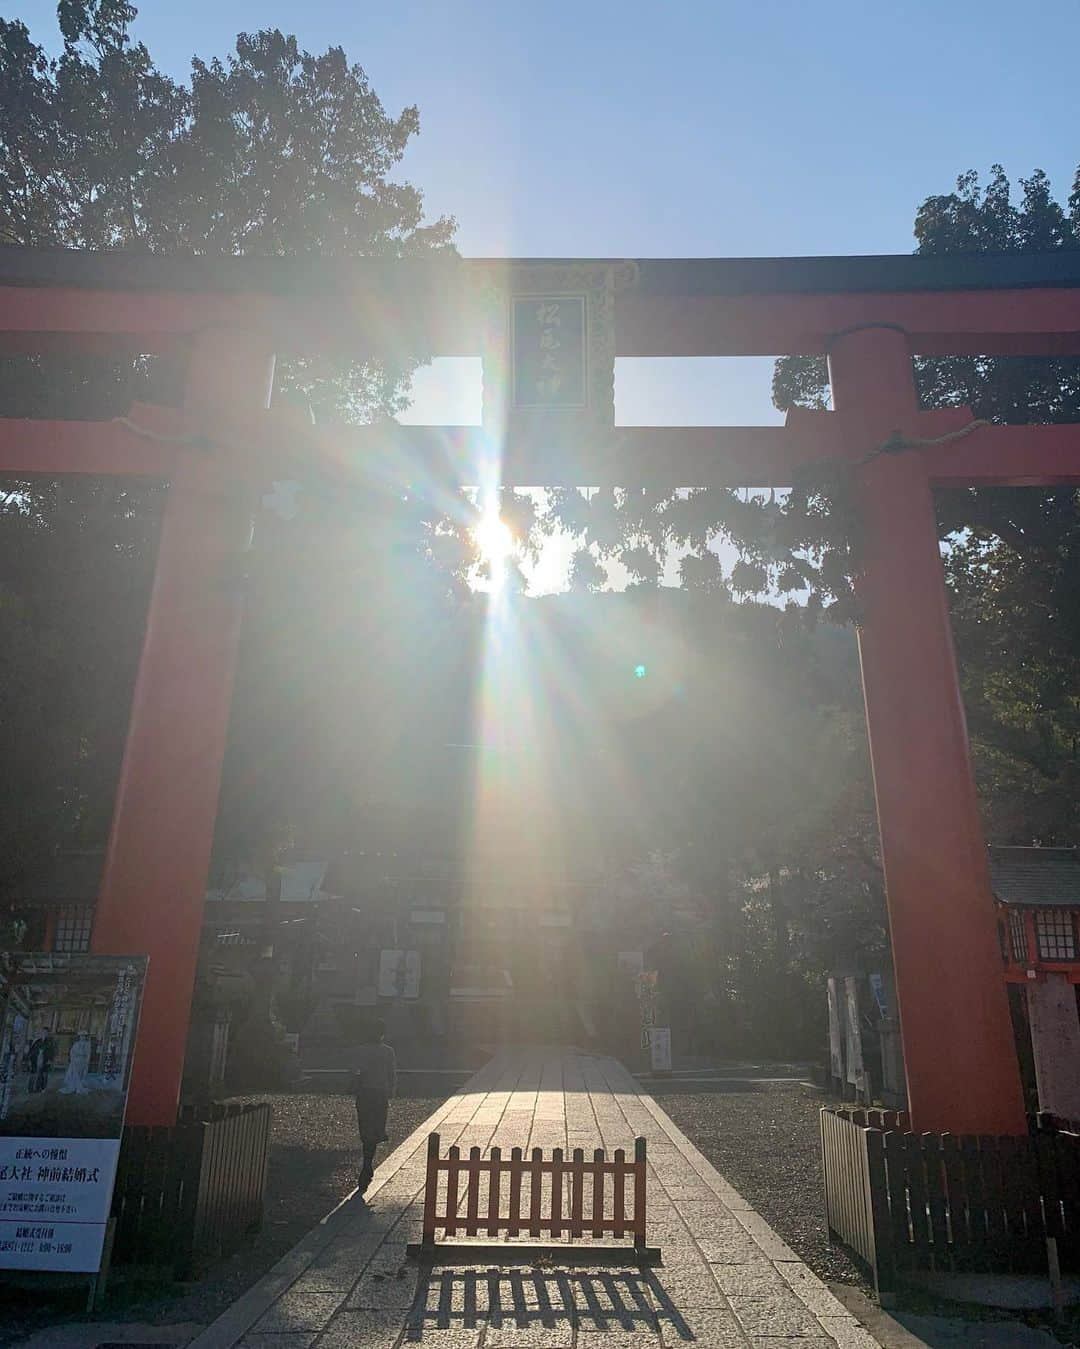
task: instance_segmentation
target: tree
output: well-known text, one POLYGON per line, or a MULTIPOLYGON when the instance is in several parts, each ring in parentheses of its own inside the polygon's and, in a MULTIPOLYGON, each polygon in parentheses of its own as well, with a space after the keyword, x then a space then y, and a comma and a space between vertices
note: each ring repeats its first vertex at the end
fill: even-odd
POLYGON ((12 886, 50 847, 91 845, 104 839, 124 743, 127 714, 153 571, 161 488, 148 488, 137 493, 137 504, 108 481, 68 479, 34 484, 32 489, 0 490, 0 720, 6 729, 5 753, 0 759, 0 855, 5 861, 0 886, 12 886))
MULTIPOLYGON (((131 37, 137 9, 121 0, 62 0, 58 7, 63 49, 51 56, 19 21, 0 20, 0 240, 21 245, 124 249, 163 254, 420 255, 450 250, 455 222, 445 217, 426 224, 420 191, 390 177, 420 123, 415 107, 387 115, 363 71, 337 47, 313 56, 277 29, 241 35, 227 60, 193 60, 190 83, 174 82, 157 69, 145 45, 131 37)), ((103 838, 111 805, 154 554, 160 489, 135 483, 71 481, 6 483, 0 498, 0 619, 5 725, 19 727, 18 744, 4 757, 6 873, 0 884, 11 886, 42 852, 63 842, 103 838)), ((6 415, 102 418, 126 411, 133 397, 175 401, 183 372, 170 361, 5 356, 0 363, 0 403, 6 415)), ((403 405, 414 360, 391 351, 371 363, 293 362, 280 371, 279 390, 311 402, 318 416, 384 418, 403 405)), ((382 503, 421 561, 454 542, 459 573, 470 565, 467 534, 450 526, 437 540, 434 512, 406 503, 382 503)), ((351 537, 338 525, 301 529, 305 541, 321 531, 323 571, 311 584, 328 593, 341 575, 343 557, 325 544, 351 537)), ((256 619, 245 641, 241 677, 266 660, 251 638, 265 628, 256 619)))
MULTIPOLYGON (((1074 489, 970 488, 937 493, 939 535, 947 547, 945 562, 954 630, 982 800, 991 838, 1006 843, 1075 843, 1080 836, 1080 810, 1077 803, 1080 664, 1080 497, 1074 489)), ((974 172, 962 174, 953 193, 928 198, 916 214, 915 231, 919 254, 1080 248, 1080 173, 1065 207, 1054 200, 1046 174, 1037 171, 1021 182, 1021 203, 1015 206, 1003 168, 995 166, 984 190, 974 172)), ((969 406, 975 417, 1001 423, 1047 423, 1080 420, 1080 363, 1076 359, 955 357, 917 360, 915 377, 924 407, 969 406)), ((794 358, 778 362, 773 391, 779 405, 822 405, 826 378, 823 362, 794 358)))
MULTIPOLYGON (((18 20, 0 23, 0 240, 31 246, 115 247, 167 254, 318 256, 414 256, 449 250, 455 223, 446 217, 424 224, 422 194, 413 186, 389 178, 420 123, 415 106, 389 117, 360 66, 349 63, 341 47, 314 57, 278 29, 240 35, 227 61, 193 59, 190 86, 178 85, 156 69, 145 45, 130 38, 137 8, 121 0, 65 0, 58 8, 64 48, 51 58, 18 20)), ((367 417, 395 412, 404 402, 412 363, 388 352, 382 364, 298 365, 284 372, 287 385, 314 402, 318 411, 367 417)))
MULTIPOLYGON (((976 488, 939 492, 937 502, 955 630, 983 800, 992 836, 1010 842, 1071 842, 1077 838, 1077 673, 1080 648, 1078 497, 1073 490, 976 488)), ((811 623, 824 613, 843 623, 857 620, 852 579, 858 564, 846 478, 819 468, 804 475, 782 499, 724 489, 602 494, 585 503, 577 493, 552 496, 555 517, 600 564, 615 557, 627 563, 639 584, 655 585, 664 553, 680 551, 683 585, 730 596, 801 596, 781 621, 789 627, 798 616, 811 623), (741 557, 724 574, 710 546, 718 537, 735 543, 741 557)), ((1003 169, 995 165, 985 189, 973 171, 959 177, 955 192, 928 197, 914 219, 917 253, 1080 249, 1080 171, 1065 204, 1056 201, 1044 172, 1021 179, 1018 204, 1003 169)), ((1013 424, 1080 420, 1080 362, 1073 358, 993 358, 975 356, 916 360, 916 380, 923 407, 968 406, 978 418, 1013 424)), ((827 373, 822 357, 784 357, 776 364, 772 394, 777 407, 828 407, 827 373)))

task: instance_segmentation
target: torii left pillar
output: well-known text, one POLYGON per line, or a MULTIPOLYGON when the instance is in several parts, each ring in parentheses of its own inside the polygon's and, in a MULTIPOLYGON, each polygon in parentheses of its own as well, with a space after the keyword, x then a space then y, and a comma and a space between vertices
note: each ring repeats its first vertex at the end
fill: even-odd
MULTIPOLYGON (((127 1116, 136 1125, 172 1125, 177 1113, 239 638, 241 598, 237 581, 251 526, 250 503, 234 478, 222 472, 212 453, 191 447, 171 479, 102 884, 96 908, 92 945, 96 953, 149 955, 127 1116)), ((189 426, 212 437, 214 426, 266 410, 271 400, 275 361, 273 352, 258 334, 224 328, 203 330, 192 339, 184 406, 189 426)))

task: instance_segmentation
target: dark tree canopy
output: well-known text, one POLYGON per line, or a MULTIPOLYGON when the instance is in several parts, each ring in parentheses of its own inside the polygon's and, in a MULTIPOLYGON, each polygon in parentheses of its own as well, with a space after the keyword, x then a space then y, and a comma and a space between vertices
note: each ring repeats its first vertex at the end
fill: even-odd
MULTIPOLYGON (((982 488, 938 492, 939 535, 949 544, 945 560, 955 634, 984 807, 991 836, 996 842, 1070 844, 1080 841, 1080 799, 1078 795, 1080 723, 1080 497, 1074 489, 982 488)), ((1020 202, 1015 204, 1003 168, 995 166, 984 189, 973 171, 961 175, 954 192, 928 198, 916 214, 915 233, 919 253, 1072 249, 1080 247, 1080 175, 1064 207, 1055 200, 1047 176, 1039 170, 1020 182, 1020 202)), ((924 406, 969 406, 976 417, 1008 424, 1080 422, 1080 362, 1074 359, 954 357, 916 361, 916 379, 924 406)), ((820 405, 826 393, 822 362, 789 358, 778 363, 773 390, 779 406, 820 405)))
POLYGON ((341 47, 313 56, 278 29, 238 35, 235 51, 224 61, 193 58, 190 85, 179 85, 157 70, 146 47, 129 34, 138 11, 120 0, 67 0, 58 7, 64 48, 53 58, 19 21, 0 20, 0 236, 6 242, 34 246, 121 247, 176 254, 415 254, 450 246, 453 221, 424 222, 422 196, 414 186, 390 180, 420 122, 415 106, 389 117, 359 64, 350 64, 341 47))
MULTIPOLYGON (((136 8, 119 0, 63 0, 58 9, 63 49, 51 55, 19 21, 0 20, 0 241, 18 245, 125 249, 164 254, 417 255, 450 249, 454 221, 425 222, 421 193, 394 175, 420 121, 415 106, 389 116, 360 68, 337 47, 314 56, 278 30, 241 34, 227 59, 193 60, 190 83, 177 83, 158 70, 147 48, 132 35, 136 8)), ((1 885, 12 886, 43 852, 60 844, 101 841, 108 821, 153 568, 161 488, 144 484, 72 479, 0 484, 0 654, 3 725, 19 729, 5 756, 0 829, 1 885)), ((0 362, 0 405, 5 415, 103 418, 126 411, 133 397, 175 401, 183 372, 170 362, 9 356, 0 362)), ((279 389, 310 401, 318 413, 356 419, 386 416, 404 404, 414 359, 393 351, 373 364, 291 363, 280 370, 279 389)), ((320 563, 312 538, 321 534, 326 570, 312 585, 325 592, 342 576, 342 559, 325 546, 347 532, 339 520, 301 528, 311 573, 320 563)), ((435 522, 396 503, 415 556, 430 555, 435 522)), ((245 668, 267 660, 252 639, 262 630, 256 613, 244 651, 245 668)), ((436 545, 444 551, 456 540, 452 530, 436 545)), ((458 532, 458 564, 468 565, 458 532)))

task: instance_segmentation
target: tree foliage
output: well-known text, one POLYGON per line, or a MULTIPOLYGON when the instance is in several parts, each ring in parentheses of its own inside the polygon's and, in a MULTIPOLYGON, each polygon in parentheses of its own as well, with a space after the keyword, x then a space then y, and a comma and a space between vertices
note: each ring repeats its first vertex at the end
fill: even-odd
POLYGON ((0 886, 15 884, 49 847, 94 845, 107 833, 154 562, 161 488, 142 490, 134 500, 103 480, 69 480, 36 484, 33 491, 0 489, 0 723, 5 729, 5 752, 0 758, 0 886))
POLYGON ((51 57, 20 21, 0 20, 0 231, 5 242, 34 246, 118 247, 177 255, 412 255, 449 247, 454 222, 444 218, 425 225, 420 191, 390 178, 420 123, 415 106, 389 117, 359 65, 349 63, 341 47, 314 56, 278 29, 238 35, 234 52, 225 60, 193 58, 190 85, 178 84, 156 69, 148 49, 129 34, 137 9, 121 0, 65 0, 58 9, 64 48, 51 57))
MULTIPOLYGON (((1080 839, 1080 810, 1077 797, 1080 666, 1080 500, 1075 489, 978 488, 939 491, 937 505, 954 629, 983 802, 990 833, 997 842, 1071 844, 1080 839)), ((929 197, 915 216, 917 251, 923 254, 983 251, 1008 252, 1080 248, 1080 174, 1064 207, 1054 199, 1047 175, 1038 171, 1020 182, 1020 201, 1016 205, 1004 169, 995 165, 985 189, 974 172, 962 174, 953 193, 929 197)), ((967 356, 916 360, 916 381, 925 407, 967 406, 977 418, 1013 425, 1080 421, 1080 363, 1076 359, 967 356)), ((822 362, 791 358, 778 362, 773 392, 779 405, 822 405, 827 375, 822 362)))
MULTIPOLYGON (((1042 490, 983 487, 939 492, 937 504, 955 631, 985 810, 992 837, 1001 842, 1074 842, 1080 832, 1076 787, 1078 627, 1078 497, 1072 489, 1042 490)), ((553 498, 558 519, 598 564, 618 557, 637 584, 656 585, 665 555, 678 554, 683 585, 720 595, 788 597, 787 625, 826 614, 842 622, 857 618, 853 581, 858 566, 845 476, 823 467, 811 471, 779 500, 725 489, 599 494, 586 502, 576 493, 553 498), (712 545, 719 539, 735 544, 739 559, 723 568, 712 545)), ((916 252, 923 254, 1036 251, 1080 248, 1080 173, 1066 202, 1057 202, 1046 174, 1035 170, 1014 195, 1002 167, 995 166, 985 187, 973 171, 961 175, 953 192, 929 197, 915 215, 916 252)), ((1070 358, 964 356, 915 360, 916 382, 923 407, 969 406, 976 418, 1012 425, 1080 421, 1080 361, 1070 358)), ((817 357, 784 357, 776 365, 772 392, 778 408, 829 406, 826 362, 817 357)))
MULTIPOLYGON (((119 249, 157 254, 414 255, 449 250, 455 224, 447 217, 425 223, 421 192, 395 175, 406 147, 420 127, 415 106, 389 116, 360 68, 337 47, 314 56, 277 29, 241 35, 226 60, 193 60, 189 83, 170 80, 131 33, 137 10, 122 0, 65 0, 57 7, 63 46, 51 55, 18 20, 0 20, 0 241, 27 246, 119 249)), ((16 885, 20 874, 50 846, 101 838, 107 826, 153 565, 161 488, 132 482, 71 480, 6 483, 0 496, 0 649, 4 724, 19 731, 4 761, 3 885, 16 885)), ((0 405, 7 416, 104 418, 126 411, 134 397, 174 403, 184 372, 173 360, 7 355, 0 363, 0 405)), ((319 414, 356 419, 386 416, 403 405, 414 360, 391 351, 369 363, 291 362, 280 371, 279 393, 305 398, 319 414)), ((381 512, 412 532, 411 551, 422 559, 454 543, 466 568, 462 531, 447 527, 436 541, 437 521, 382 501, 381 512)), ((339 520, 315 547, 312 527, 302 528, 309 573, 325 563, 311 587, 329 593, 348 561, 324 545, 347 535, 339 520)), ((241 679, 270 658, 248 639, 241 679)), ((251 631, 266 631, 256 615, 251 631)))

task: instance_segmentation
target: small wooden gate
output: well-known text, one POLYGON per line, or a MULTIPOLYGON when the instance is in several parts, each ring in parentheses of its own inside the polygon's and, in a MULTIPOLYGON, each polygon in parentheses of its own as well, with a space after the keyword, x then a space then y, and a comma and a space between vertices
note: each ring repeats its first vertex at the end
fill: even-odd
POLYGON ((506 1259, 509 1250, 515 1259, 526 1261, 541 1257, 567 1263, 575 1261, 659 1264, 660 1250, 646 1243, 646 1139, 636 1138, 633 1160, 627 1161, 623 1148, 615 1150, 610 1160, 601 1148, 587 1161, 583 1149, 575 1149, 568 1160, 558 1147, 546 1158, 538 1147, 526 1159, 521 1148, 513 1148, 508 1159, 494 1146, 485 1159, 477 1146, 464 1159, 457 1146, 451 1146, 445 1158, 440 1155, 440 1135, 429 1134, 422 1242, 409 1245, 408 1254, 427 1263, 467 1263, 490 1258, 506 1259), (617 1239, 632 1236, 632 1245, 573 1245, 583 1236, 602 1240, 608 1234, 617 1239), (436 1229, 442 1229, 449 1240, 436 1242, 436 1229), (548 1236, 544 1243, 521 1240, 548 1236))

